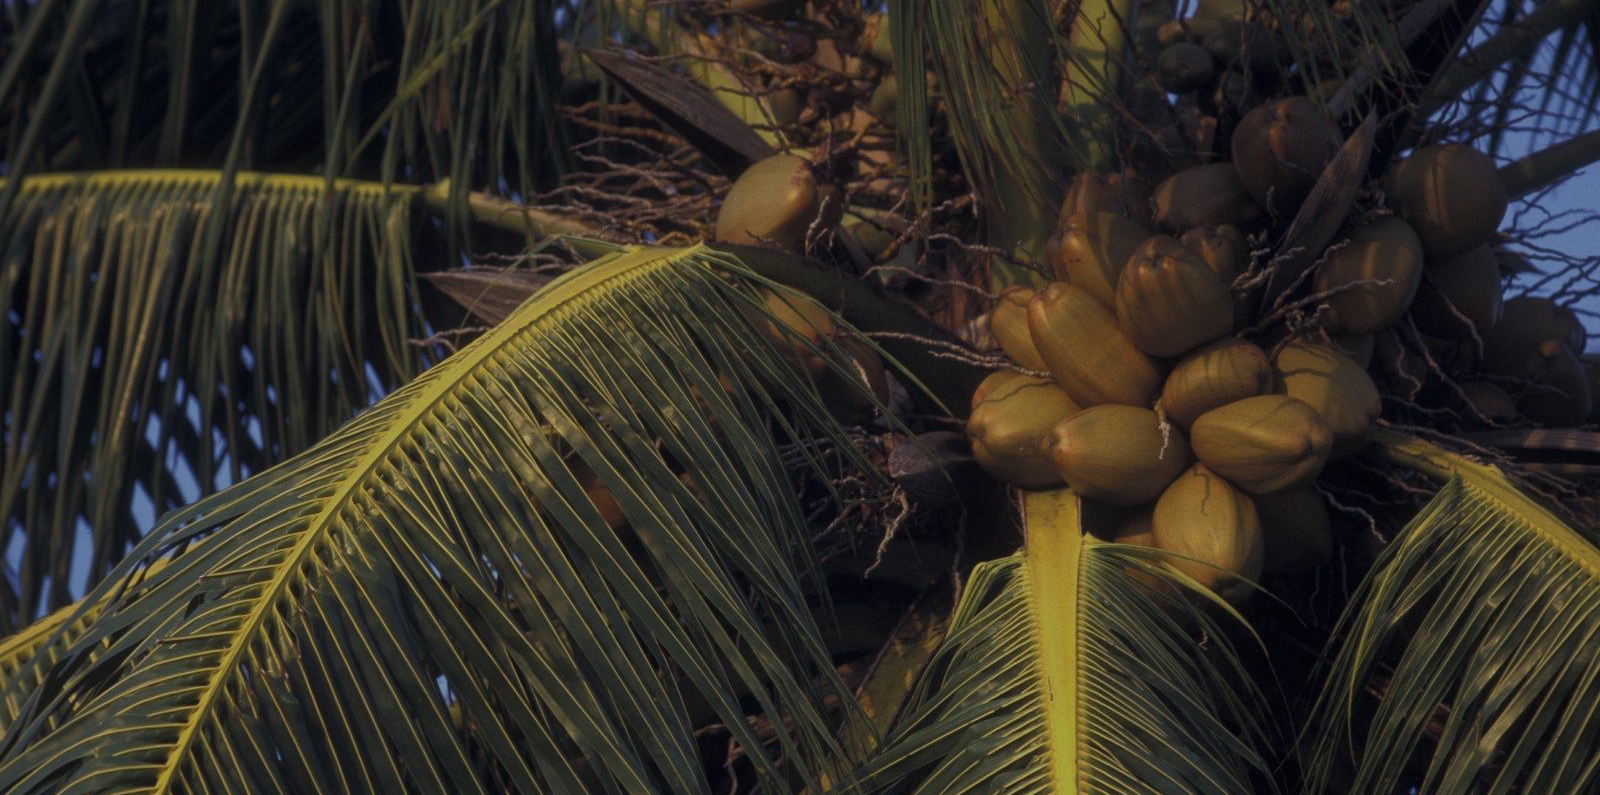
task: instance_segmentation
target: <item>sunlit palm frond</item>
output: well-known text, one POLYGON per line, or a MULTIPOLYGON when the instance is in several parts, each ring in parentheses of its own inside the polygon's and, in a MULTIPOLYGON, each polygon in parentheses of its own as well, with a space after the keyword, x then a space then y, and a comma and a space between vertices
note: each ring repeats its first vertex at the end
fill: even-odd
POLYGON ((840 686, 808 606, 809 536, 785 459, 814 462, 819 440, 850 451, 808 380, 784 364, 746 316, 760 304, 735 260, 703 249, 627 251, 553 282, 495 329, 388 397, 305 454, 166 518, 88 602, 105 606, 81 634, 52 641, 43 670, 12 678, 10 697, 29 699, 5 736, 0 762, 0 792, 286 792, 703 792, 708 787, 693 728, 720 721, 775 792, 804 781, 835 753, 837 722, 824 712, 822 695, 840 686), (750 725, 746 714, 764 714, 778 729, 771 749, 750 725), (41 675, 53 686, 28 690, 41 675))
POLYGON ((924 669, 881 746, 836 793, 1211 793, 1231 795, 1257 791, 1252 781, 1266 778, 1259 721, 1262 695, 1250 682, 1219 626, 1180 597, 1151 595, 1148 577, 1170 582, 1152 550, 1108 545, 1080 532, 1077 497, 1065 491, 1024 496, 1028 549, 1017 556, 980 564, 966 585, 948 635, 924 669), (1196 621, 1209 631, 1209 648, 1193 640, 1185 624, 1196 621))
POLYGON ((6 408, 0 510, 6 559, 20 562, 0 586, 0 627, 15 628, 72 599, 116 561, 154 516, 305 449, 376 397, 408 379, 424 362, 423 350, 408 341, 423 334, 414 279, 414 250, 433 228, 412 206, 413 192, 360 183, 325 184, 321 179, 241 174, 231 192, 219 190, 219 173, 172 171, 43 176, 28 179, 0 224, 0 306, 0 392, 6 408))
POLYGON ((1405 783, 1429 794, 1593 791, 1600 778, 1600 738, 1594 729, 1600 725, 1600 553, 1592 542, 1517 490, 1495 470, 1414 440, 1388 436, 1382 441, 1392 459, 1449 480, 1378 559, 1346 618, 1316 717, 1308 726, 1309 793, 1321 792, 1348 753, 1356 754, 1350 792, 1388 792, 1405 783), (1373 706, 1367 692, 1381 696, 1373 706))

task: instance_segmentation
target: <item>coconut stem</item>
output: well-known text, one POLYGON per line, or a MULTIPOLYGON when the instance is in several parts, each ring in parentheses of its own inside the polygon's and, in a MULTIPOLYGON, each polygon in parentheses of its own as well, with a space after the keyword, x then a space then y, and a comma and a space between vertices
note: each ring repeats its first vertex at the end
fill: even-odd
MULTIPOLYGON (((1014 254, 1014 259, 1042 261, 1061 198, 1056 175, 1062 164, 1062 151, 1055 124, 1041 98, 1047 95, 1037 89, 1034 82, 1048 72, 1052 47, 1048 24, 1049 14, 1040 0, 992 0, 984 3, 984 15, 991 37, 987 48, 994 69, 1013 95, 1002 113, 1006 127, 1015 134, 1015 145, 1030 153, 1039 171, 1031 174, 1004 174, 994 189, 999 207, 990 208, 991 230, 1001 248, 1014 254)), ((1013 284, 1034 284, 1038 275, 1014 262, 999 262, 991 270, 991 287, 997 291, 1013 284)))
POLYGON ((1112 108, 1105 99, 1119 96, 1127 39, 1127 25, 1136 15, 1135 0, 1082 0, 1072 24, 1068 47, 1072 62, 1065 65, 1066 79, 1062 88, 1062 98, 1072 137, 1072 151, 1082 160, 1078 164, 1082 170, 1107 171, 1112 165, 1115 117, 1112 108))
POLYGON ((1563 177, 1573 174, 1577 170, 1600 160, 1600 130, 1595 130, 1532 153, 1500 169, 1500 175, 1509 196, 1514 199, 1544 187, 1563 177))

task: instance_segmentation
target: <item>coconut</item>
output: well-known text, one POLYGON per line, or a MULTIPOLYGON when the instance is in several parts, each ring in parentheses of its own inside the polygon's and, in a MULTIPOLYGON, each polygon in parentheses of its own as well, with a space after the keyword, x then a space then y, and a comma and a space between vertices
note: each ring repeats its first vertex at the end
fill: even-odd
POLYGON ((1120 173, 1107 176, 1085 171, 1078 174, 1071 180, 1057 219, 1058 230, 1067 227, 1072 217, 1081 213, 1105 212, 1133 221, 1148 231, 1152 226, 1150 197, 1120 173))
POLYGON ((832 339, 838 336, 838 329, 831 314, 820 304, 805 295, 762 289, 761 294, 761 308, 749 307, 742 311, 755 328, 789 365, 815 379, 828 369, 825 353, 832 339))
POLYGON ((1087 291, 1108 308, 1114 307, 1116 289, 1122 270, 1132 254, 1151 235, 1145 228, 1127 218, 1107 212, 1086 212, 1069 216, 1060 228, 1051 263, 1053 272, 1057 279, 1068 282, 1087 291))
POLYGON ((1227 337, 1205 345, 1182 358, 1173 368, 1163 387, 1159 405, 1169 420, 1187 429, 1201 415, 1211 410, 1244 398, 1269 393, 1273 386, 1273 374, 1267 355, 1256 345, 1234 337, 1227 337))
POLYGON ((1230 225, 1191 229, 1180 236, 1180 241, 1203 260, 1224 283, 1231 285, 1238 276, 1247 270, 1250 262, 1250 251, 1244 235, 1237 227, 1230 225))
POLYGON ((896 78, 892 75, 887 75, 879 83, 872 92, 869 102, 869 111, 882 122, 892 127, 895 124, 898 104, 898 86, 896 78))
POLYGON ((1156 35, 1158 44, 1164 48, 1180 42, 1187 42, 1191 40, 1190 32, 1184 20, 1172 19, 1164 22, 1157 28, 1156 35))
POLYGON ((1259 578, 1263 565, 1265 545, 1258 513, 1252 500, 1202 463, 1185 470, 1161 495, 1154 509, 1151 528, 1152 540, 1157 548, 1173 553, 1168 562, 1179 571, 1214 591, 1234 605, 1242 604, 1254 588, 1250 583, 1259 578))
POLYGON ((1162 48, 1157 60, 1157 76, 1162 89, 1170 93, 1181 94, 1199 90, 1208 86, 1215 77, 1215 64, 1209 52, 1202 45, 1186 42, 1178 42, 1162 48))
POLYGON ((987 377, 975 394, 975 404, 967 423, 967 432, 972 440, 974 459, 994 476, 1023 488, 1043 488, 1061 485, 1062 481, 1051 460, 1046 442, 1055 425, 1080 410, 1079 405, 1057 386, 1045 379, 1002 371, 987 377))
POLYGON ((1484 366, 1491 373, 1515 377, 1530 377, 1527 354, 1545 340, 1560 340, 1575 352, 1583 351, 1586 344, 1586 332, 1582 323, 1572 310, 1546 297, 1523 295, 1505 301, 1500 319, 1484 338, 1484 366))
POLYGON ((1503 285, 1498 264, 1488 245, 1481 245, 1463 254, 1429 259, 1423 281, 1411 309, 1411 315, 1418 329, 1426 334, 1446 340, 1465 341, 1482 338, 1499 320, 1502 310, 1503 285))
POLYGON ((1375 346, 1375 337, 1371 335, 1345 335, 1335 334, 1329 336, 1330 343, 1341 352, 1359 364, 1363 369, 1367 369, 1371 364, 1375 346))
POLYGON ((1309 405, 1325 419, 1334 437, 1330 457, 1338 457, 1358 451, 1369 442, 1373 424, 1382 413, 1381 397, 1372 379, 1358 362, 1329 346, 1297 339, 1283 347, 1274 361, 1274 371, 1284 393, 1309 405))
POLYGON ((1257 106, 1243 117, 1234 132, 1231 143, 1233 164, 1247 190, 1257 203, 1282 215, 1292 214, 1306 198, 1327 165, 1339 151, 1343 141, 1339 127, 1327 118, 1315 103, 1303 97, 1291 97, 1257 106))
POLYGON ((1175 356, 1228 332, 1233 324, 1232 296, 1227 286, 1207 264, 1174 237, 1162 235, 1152 237, 1139 246, 1130 258, 1119 280, 1116 293, 1116 310, 1119 323, 1140 350, 1158 357, 1175 356))
POLYGON ((830 368, 821 374, 817 381, 817 388, 824 404, 835 418, 846 425, 860 424, 870 420, 879 406, 887 406, 890 396, 885 365, 873 346, 864 339, 853 335, 844 335, 837 340, 845 356, 844 366, 838 370, 830 368))
POLYGON ((1303 574, 1331 560, 1333 549, 1333 538, 1330 518, 1323 496, 1312 487, 1280 494, 1255 497, 1254 501, 1260 519, 1265 548, 1263 571, 1273 574, 1303 574))
POLYGON ((1423 253, 1417 234, 1404 222, 1391 216, 1355 229, 1343 244, 1332 249, 1317 267, 1314 290, 1322 294, 1329 309, 1327 328, 1335 333, 1370 334, 1389 327, 1400 319, 1416 295, 1423 268, 1423 253))
POLYGON ((1459 390, 1467 403, 1466 420, 1474 425, 1507 425, 1515 421, 1518 415, 1515 400, 1506 390, 1494 383, 1482 381, 1474 381, 1461 384, 1459 390))
POLYGON ((1537 423, 1548 426, 1569 427, 1580 425, 1587 419, 1593 408, 1593 398, 1584 367, 1572 350, 1561 340, 1549 339, 1540 343, 1527 353, 1522 370, 1530 383, 1518 393, 1517 404, 1520 413, 1537 423))
POLYGON ((773 118, 773 122, 780 127, 786 127, 796 124, 805 106, 805 98, 800 92, 792 88, 783 88, 772 92, 766 96, 767 104, 773 118))
POLYGON ((1025 286, 1015 285, 1002 291, 994 307, 988 315, 990 332, 1006 355, 1024 368, 1043 371, 1047 368, 1034 345, 1028 325, 1027 306, 1035 294, 1034 290, 1025 286))
POLYGON ((1086 407, 1106 403, 1146 405, 1160 386, 1161 370, 1157 362, 1136 347, 1109 310, 1085 290, 1063 282, 1053 282, 1040 291, 1028 306, 1029 325, 1036 348, 1057 382, 1075 400, 1086 407))
POLYGON ((807 160, 793 155, 777 155, 757 162, 740 174, 724 199, 717 217, 715 238, 732 244, 773 245, 792 251, 803 251, 807 231, 822 210, 823 193, 807 160))
POLYGON ((1051 457, 1064 482, 1084 497, 1117 506, 1132 506, 1153 500, 1192 460, 1188 445, 1181 432, 1171 426, 1162 427, 1155 412, 1143 407, 1107 404, 1088 408, 1059 423, 1052 431, 1049 443, 1051 457))
POLYGON ((1309 485, 1320 474, 1331 452, 1333 434, 1322 415, 1306 403, 1290 396, 1274 394, 1246 398, 1212 410, 1193 422, 1190 440, 1195 456, 1204 464, 1242 489, 1253 494, 1280 493, 1309 485))
POLYGON ((1466 145, 1450 144, 1419 148, 1398 165, 1387 186, 1387 204, 1415 228, 1423 246, 1430 256, 1449 256, 1464 253, 1489 241, 1497 229, 1507 207, 1508 197, 1494 162, 1489 156, 1466 145))
POLYGON ((1194 166, 1178 171, 1158 186, 1153 196, 1156 222, 1164 228, 1179 232, 1201 227, 1228 225, 1248 227, 1263 219, 1263 211, 1249 195, 1232 164, 1224 162, 1194 166))

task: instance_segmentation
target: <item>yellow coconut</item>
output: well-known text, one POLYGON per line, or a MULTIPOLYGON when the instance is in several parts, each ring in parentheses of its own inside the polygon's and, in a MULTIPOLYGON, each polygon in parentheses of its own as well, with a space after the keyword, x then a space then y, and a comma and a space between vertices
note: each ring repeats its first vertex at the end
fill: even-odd
POLYGON ((1205 465, 1197 464, 1180 474, 1160 496, 1153 511, 1151 538, 1157 548, 1174 554, 1167 561, 1180 571, 1235 605, 1243 604, 1253 589, 1252 584, 1261 574, 1265 552, 1265 545, 1257 510, 1251 499, 1205 465))
POLYGON ((1085 407, 1107 403, 1147 405, 1161 384, 1161 371, 1157 362, 1136 347, 1109 310, 1085 290, 1063 282, 1053 282, 1040 291, 1028 306, 1029 325, 1035 346, 1057 383, 1076 401, 1085 407))
POLYGON ((1107 212, 1086 212, 1069 216, 1058 230, 1058 237, 1053 248, 1052 269, 1056 278, 1084 289, 1109 308, 1114 306, 1115 293, 1122 270, 1132 254, 1151 235, 1144 227, 1124 217, 1107 212))
POLYGON ((1118 506, 1132 506, 1152 500, 1192 461, 1188 445, 1180 430, 1170 425, 1162 427, 1155 412, 1143 407, 1109 404, 1087 408, 1063 421, 1053 429, 1049 443, 1052 460, 1066 484, 1086 498, 1118 506))
POLYGON ((1035 370, 1045 370, 1046 366, 1034 345, 1028 325, 1027 306, 1036 293, 1033 289, 1022 286, 1012 286, 1001 292, 994 307, 988 315, 990 332, 1006 355, 1013 361, 1025 368, 1035 370))
POLYGON ((1246 271, 1250 263, 1250 250, 1243 234, 1236 226, 1223 225, 1189 230, 1180 236, 1180 241, 1203 260, 1224 283, 1231 285, 1237 277, 1246 271))
POLYGON ((1042 488, 1060 485, 1062 481, 1050 457, 1047 441, 1054 426, 1080 410, 1080 406, 1049 380, 1001 371, 988 377, 978 389, 981 399, 977 401, 967 423, 967 433, 972 438, 974 458, 992 475, 1022 488, 1042 488))
POLYGON ((1117 173, 1108 176, 1086 171, 1078 174, 1071 180, 1058 216, 1058 227, 1064 227, 1070 218, 1081 213, 1105 212, 1131 220, 1147 230, 1152 227, 1150 199, 1147 193, 1139 188, 1130 180, 1117 173))
POLYGON ((1232 297, 1227 285, 1195 254, 1174 237, 1162 235, 1152 237, 1136 249, 1125 267, 1117 285, 1116 304, 1117 320, 1137 347, 1152 356, 1165 357, 1176 356, 1226 333, 1232 328, 1234 315, 1232 297))
POLYGON ((1326 166, 1338 152, 1343 142, 1339 127, 1328 118, 1317 104, 1304 97, 1291 97, 1260 105, 1248 112, 1239 122, 1231 141, 1233 164, 1247 190, 1257 203, 1281 216, 1292 216, 1310 192, 1326 166))
POLYGON ((761 293, 762 303, 760 308, 749 307, 743 310, 754 327, 789 364, 813 378, 820 376, 827 368, 825 356, 831 341, 838 336, 838 329, 831 314, 820 304, 805 295, 787 292, 781 293, 763 289, 761 293))
POLYGON ((724 199, 717 217, 715 239, 732 243, 775 246, 794 251, 803 251, 807 231, 818 217, 822 207, 823 193, 807 160, 793 155, 777 155, 757 162, 740 174, 724 199))
POLYGON ((1327 295, 1325 301, 1329 308, 1327 327, 1334 333, 1370 334, 1391 326, 1402 317, 1416 294, 1423 270, 1422 248, 1414 231, 1403 221, 1390 217, 1358 228, 1326 255, 1317 268, 1314 290, 1327 295))
POLYGON ((1181 232, 1200 227, 1231 225, 1243 228, 1253 226, 1264 217, 1262 209, 1249 195, 1232 164, 1223 162, 1194 166, 1180 170, 1158 186, 1153 195, 1156 222, 1165 229, 1181 232))
POLYGON ((1297 339, 1283 347, 1275 359, 1274 370, 1285 394, 1302 401, 1313 408, 1326 420, 1334 436, 1330 457, 1338 457, 1358 451, 1369 442, 1373 424, 1381 414, 1382 402, 1376 386, 1366 371, 1358 362, 1329 346, 1297 339))
POLYGON ((1201 415, 1211 410, 1247 397, 1265 394, 1271 391, 1274 383, 1271 365, 1265 352, 1253 344, 1234 337, 1224 337, 1191 352, 1175 364, 1163 387, 1160 404, 1166 416, 1181 427, 1188 428, 1201 415))
POLYGON ((1387 204, 1415 228, 1423 246, 1430 256, 1448 256, 1463 253, 1487 242, 1498 228, 1508 204, 1508 197, 1494 161, 1487 155, 1465 145, 1447 144, 1420 148, 1399 164, 1388 183, 1386 195, 1387 204))
POLYGON ((1331 452, 1333 437, 1331 430, 1321 414, 1304 402, 1287 395, 1272 394, 1246 398, 1210 411, 1198 418, 1191 428, 1190 444, 1199 461, 1247 492, 1254 494, 1280 493, 1309 485, 1320 474, 1331 452))

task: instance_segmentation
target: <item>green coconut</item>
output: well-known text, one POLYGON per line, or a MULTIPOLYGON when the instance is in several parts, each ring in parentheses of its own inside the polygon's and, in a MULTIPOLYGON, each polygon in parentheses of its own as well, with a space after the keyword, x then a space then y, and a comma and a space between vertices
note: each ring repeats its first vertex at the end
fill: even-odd
POLYGON ((803 250, 807 232, 822 210, 823 192, 807 159, 792 155, 777 155, 759 161, 749 167, 734 181, 718 212, 715 238, 723 242, 763 246, 775 246, 797 252, 803 250))
POLYGON ((1303 340, 1297 340, 1283 346, 1274 362, 1274 371, 1284 393, 1309 405, 1325 419, 1334 437, 1330 457, 1339 457, 1358 451, 1369 442, 1373 425, 1382 413, 1381 397, 1372 379, 1358 362, 1330 346, 1303 340))
POLYGON ((1051 265, 1055 277, 1087 291, 1108 308, 1114 307, 1116 290, 1123 268, 1140 244, 1150 237, 1148 230, 1130 219, 1108 212, 1082 212, 1068 217, 1058 230, 1059 235, 1052 249, 1051 265))
POLYGON ((1211 410, 1244 398, 1269 393, 1274 385, 1274 376, 1266 353, 1250 342, 1234 337, 1226 337, 1203 346, 1185 356, 1176 363, 1164 383, 1160 401, 1160 408, 1170 420, 1184 428, 1189 428, 1198 417, 1211 410))

